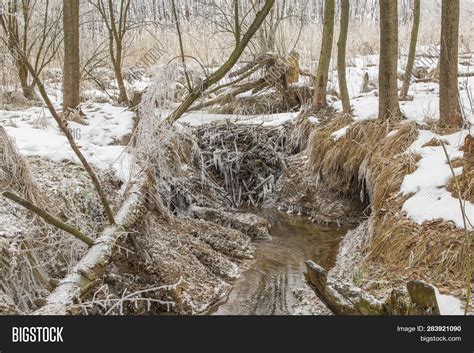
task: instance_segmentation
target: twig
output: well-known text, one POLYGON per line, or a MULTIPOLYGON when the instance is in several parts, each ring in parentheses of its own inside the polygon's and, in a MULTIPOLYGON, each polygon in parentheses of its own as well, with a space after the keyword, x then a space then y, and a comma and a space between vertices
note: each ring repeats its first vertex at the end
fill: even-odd
POLYGON ((467 315, 469 310, 471 294, 471 254, 470 250, 471 246, 471 241, 468 229, 468 219, 465 210, 465 206, 462 200, 462 193, 457 176, 452 165, 450 157, 444 142, 442 139, 438 139, 441 144, 449 165, 452 174, 454 179, 456 188, 457 190, 459 203, 463 218, 463 222, 465 235, 466 249, 467 256, 466 263, 466 289, 467 293, 466 296, 465 315, 467 315))
POLYGON ((34 213, 43 219, 47 223, 72 235, 87 244, 89 247, 94 245, 94 241, 79 230, 61 221, 50 214, 44 210, 34 205, 28 201, 12 193, 8 192, 4 192, 3 196, 13 201, 34 213))

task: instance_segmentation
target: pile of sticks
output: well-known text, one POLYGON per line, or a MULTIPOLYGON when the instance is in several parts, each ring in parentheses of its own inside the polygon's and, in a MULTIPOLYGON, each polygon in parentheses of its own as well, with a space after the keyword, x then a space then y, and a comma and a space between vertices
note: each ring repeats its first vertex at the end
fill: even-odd
POLYGON ((256 206, 269 198, 276 189, 276 182, 284 170, 284 161, 282 156, 285 144, 284 127, 268 128, 257 125, 234 124, 230 122, 225 123, 203 126, 198 129, 199 145, 202 153, 203 167, 208 175, 219 185, 226 190, 233 207, 237 207, 245 203, 251 206, 256 206))

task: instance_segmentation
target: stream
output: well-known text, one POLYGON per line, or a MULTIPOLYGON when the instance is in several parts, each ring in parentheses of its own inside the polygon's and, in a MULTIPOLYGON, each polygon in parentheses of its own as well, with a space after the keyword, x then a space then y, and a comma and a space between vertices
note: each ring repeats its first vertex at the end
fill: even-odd
POLYGON ((304 279, 305 261, 312 260, 329 270, 335 263, 340 243, 348 229, 329 227, 314 224, 305 217, 300 217, 280 212, 276 210, 267 209, 259 212, 259 215, 265 217, 272 224, 270 232, 273 239, 257 241, 255 258, 250 265, 248 270, 233 284, 233 288, 225 299, 211 310, 208 314, 219 315, 292 315, 298 300, 293 291, 302 288, 308 288, 304 279))

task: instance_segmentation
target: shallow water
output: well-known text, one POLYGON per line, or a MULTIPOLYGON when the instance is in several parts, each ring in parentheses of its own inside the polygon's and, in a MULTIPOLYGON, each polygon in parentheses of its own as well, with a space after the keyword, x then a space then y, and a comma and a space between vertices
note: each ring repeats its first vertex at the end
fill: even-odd
POLYGON ((306 284, 304 278, 305 264, 306 260, 312 260, 329 270, 335 265, 338 248, 343 236, 347 233, 346 229, 326 227, 314 224, 305 218, 279 212, 275 210, 264 210, 259 214, 268 219, 272 225, 271 234, 273 239, 257 241, 255 258, 250 267, 234 284, 233 288, 224 302, 214 307, 209 314, 222 315, 292 315, 297 300, 293 293, 294 289, 305 288, 306 284))

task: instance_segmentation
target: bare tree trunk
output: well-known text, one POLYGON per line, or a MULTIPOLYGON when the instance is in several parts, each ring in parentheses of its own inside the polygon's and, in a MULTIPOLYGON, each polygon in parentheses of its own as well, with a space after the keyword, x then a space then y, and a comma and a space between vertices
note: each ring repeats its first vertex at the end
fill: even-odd
POLYGON ((124 54, 124 39, 129 29, 129 21, 128 17, 132 0, 120 0, 120 2, 111 0, 95 0, 89 2, 97 8, 106 26, 109 36, 109 51, 117 84, 119 88, 119 103, 123 103, 128 106, 130 106, 130 101, 127 92, 122 71, 122 66, 124 54), (116 12, 116 6, 118 2, 118 9, 116 12))
POLYGON ((349 0, 341 0, 341 9, 340 32, 338 44, 338 59, 337 57, 338 73, 339 87, 343 109, 343 113, 350 114, 351 112, 351 107, 348 89, 347 87, 346 70, 346 49, 349 23, 350 7, 349 0))
POLYGON ((324 0, 323 36, 318 69, 316 77, 316 84, 313 102, 313 107, 323 107, 327 106, 327 88, 329 69, 331 58, 334 32, 335 0, 324 0))
POLYGON ((407 64, 405 71, 404 80, 402 89, 400 93, 400 98, 405 99, 407 98, 410 85, 411 82, 414 65, 416 54, 416 49, 419 29, 420 23, 420 15, 421 11, 420 7, 420 0, 415 0, 414 4, 413 15, 413 26, 411 36, 409 52, 407 64))
POLYGON ((460 7, 459 0, 442 0, 442 7, 441 43, 440 66, 440 117, 439 126, 442 128, 461 128, 464 122, 463 121, 461 109, 459 101, 458 76, 458 51, 459 29, 459 21, 460 7))
MULTIPOLYGON (((185 77, 188 88, 188 91, 191 92, 192 90, 192 86, 190 78, 188 72, 186 64, 185 54, 184 47, 180 25, 178 14, 176 8, 175 0, 172 0, 172 10, 174 18, 176 22, 176 26, 180 48, 181 60, 183 67, 185 77)), ((235 7, 235 11, 238 11, 238 3, 236 3, 235 7)), ((236 42, 238 43, 237 39, 236 42)))
POLYGON ((397 75, 398 61, 398 0, 380 0, 380 29, 381 33, 380 38, 380 56, 379 79, 379 119, 386 120, 399 119, 401 115, 398 96, 398 79, 397 75))
POLYGON ((63 101, 63 110, 76 109, 80 103, 80 64, 79 41, 79 6, 80 0, 63 0, 63 11, 64 39, 64 59, 63 82, 63 90, 64 94, 63 101))
POLYGON ((18 74, 23 93, 23 95, 29 100, 38 98, 37 97, 33 87, 29 85, 28 78, 29 76, 27 67, 23 64, 23 63, 20 58, 17 63, 18 69, 18 74))
POLYGON ((122 62, 123 52, 122 41, 118 41, 120 42, 116 42, 116 55, 115 60, 113 60, 114 71, 117 82, 119 89, 119 102, 129 106, 130 104, 125 84, 122 72, 122 62))
POLYGON ((468 135, 465 140, 464 149, 464 162, 462 180, 462 187, 465 194, 464 198, 473 202, 474 200, 474 138, 472 135, 468 135))

